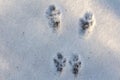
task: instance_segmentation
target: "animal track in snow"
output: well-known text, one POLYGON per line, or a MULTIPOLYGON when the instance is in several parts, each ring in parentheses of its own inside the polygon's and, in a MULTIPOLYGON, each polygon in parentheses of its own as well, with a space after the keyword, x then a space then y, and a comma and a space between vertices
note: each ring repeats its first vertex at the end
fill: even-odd
POLYGON ((94 27, 95 21, 93 13, 90 12, 86 12, 83 18, 80 19, 80 34, 87 35, 89 35, 92 31, 94 27))
POLYGON ((62 73, 64 68, 66 65, 66 58, 64 58, 64 57, 61 53, 57 53, 57 56, 53 59, 54 65, 55 63, 56 70, 57 72, 62 73))
POLYGON ((55 5, 50 5, 46 13, 47 17, 49 21, 49 26, 53 28, 53 31, 58 31, 60 27, 61 21, 61 11, 58 9, 57 9, 55 5))
POLYGON ((80 66, 81 68, 81 63, 79 55, 73 55, 69 62, 72 69, 72 73, 73 73, 76 78, 79 72, 80 66))

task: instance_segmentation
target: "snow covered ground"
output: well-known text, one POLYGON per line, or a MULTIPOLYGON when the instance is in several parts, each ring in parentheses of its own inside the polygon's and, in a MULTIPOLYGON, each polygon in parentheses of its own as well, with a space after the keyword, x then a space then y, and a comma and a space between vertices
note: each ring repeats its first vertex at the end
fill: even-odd
POLYGON ((120 35, 119 37, 120 31, 120 0, 0 0, 0 80, 74 80, 74 77, 71 71, 70 66, 68 62, 71 58, 70 58, 72 54, 79 54, 81 59, 81 64, 80 71, 76 79, 77 80, 120 80, 120 35), (88 11, 93 12, 96 22, 94 29, 88 39, 83 37, 79 32, 79 19, 88 11), (62 21, 60 30, 57 33, 53 32, 51 28, 48 23, 48 20, 45 15, 46 11, 51 4, 55 5, 60 9, 62 14, 61 21, 62 21), (55 69, 53 63, 53 57, 59 52, 61 52, 67 60, 65 68, 63 72, 60 76, 56 74, 55 69))

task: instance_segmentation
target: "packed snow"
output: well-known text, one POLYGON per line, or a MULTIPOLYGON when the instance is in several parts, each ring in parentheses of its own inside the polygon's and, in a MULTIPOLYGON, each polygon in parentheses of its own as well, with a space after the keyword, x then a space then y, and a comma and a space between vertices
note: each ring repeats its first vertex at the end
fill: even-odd
MULTIPOLYGON (((0 0, 0 80, 120 80, 120 35, 119 37, 120 31, 120 0, 0 0), (85 31, 92 29, 90 33, 87 33, 87 39, 84 32, 80 33, 81 28, 80 19, 82 19, 86 16, 84 16, 87 12, 91 12, 94 16, 95 24, 88 26, 89 24, 83 28, 85 31), (53 5, 57 8, 53 8, 53 12, 49 13, 53 15, 49 19, 46 15, 48 10, 51 5, 53 5), (57 58, 58 52, 63 56, 57 58), (57 27, 57 31, 53 31, 54 27, 58 26, 57 27), (74 60, 73 55, 79 56, 74 60), (60 68, 57 72, 57 66, 60 68), (74 73, 78 75, 76 77, 74 73), (74 67, 75 64, 75 69, 74 67)), ((86 22, 91 21, 92 17, 91 19, 86 22)))

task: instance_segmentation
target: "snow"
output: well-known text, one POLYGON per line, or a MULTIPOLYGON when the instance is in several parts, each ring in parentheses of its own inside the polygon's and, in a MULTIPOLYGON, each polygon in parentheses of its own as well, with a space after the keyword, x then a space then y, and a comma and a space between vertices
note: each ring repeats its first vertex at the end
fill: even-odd
POLYGON ((120 80, 120 43, 120 35, 119 37, 120 31, 120 5, 119 7, 120 0, 18 0, 0 0, 0 80, 74 80, 74 76, 70 70, 70 66, 68 62, 72 54, 79 54, 81 59, 81 67, 80 71, 76 80, 120 80), (49 26, 48 21, 45 13, 51 3, 57 5, 62 12, 62 17, 61 22, 62 20, 61 30, 55 34, 49 26), (80 37, 79 28, 79 19, 88 11, 93 12, 96 22, 95 27, 90 36, 86 39, 80 37), (59 52, 61 52, 67 60, 66 66, 63 72, 60 76, 56 74, 53 63, 53 57, 59 52))

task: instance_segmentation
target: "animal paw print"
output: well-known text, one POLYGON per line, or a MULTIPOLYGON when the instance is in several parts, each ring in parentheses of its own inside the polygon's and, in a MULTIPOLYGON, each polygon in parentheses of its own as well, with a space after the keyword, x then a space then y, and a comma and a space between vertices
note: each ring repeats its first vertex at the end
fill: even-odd
POLYGON ((55 5, 50 5, 46 13, 47 17, 48 18, 50 27, 54 28, 52 29, 56 31, 57 30, 60 28, 61 20, 61 13, 59 9, 57 9, 55 5))
POLYGON ((95 23, 94 18, 94 17, 93 13, 89 12, 87 12, 87 14, 86 12, 84 16, 81 20, 80 18, 80 23, 81 31, 87 33, 85 32, 90 32, 92 29, 94 25, 94 21, 95 23))
POLYGON ((64 58, 64 56, 60 53, 58 53, 56 57, 53 59, 56 69, 57 72, 62 73, 64 68, 66 65, 66 58, 64 58))
POLYGON ((76 77, 78 75, 80 67, 81 67, 81 61, 79 60, 79 56, 77 55, 73 55, 70 61, 69 62, 72 68, 72 72, 76 77))

